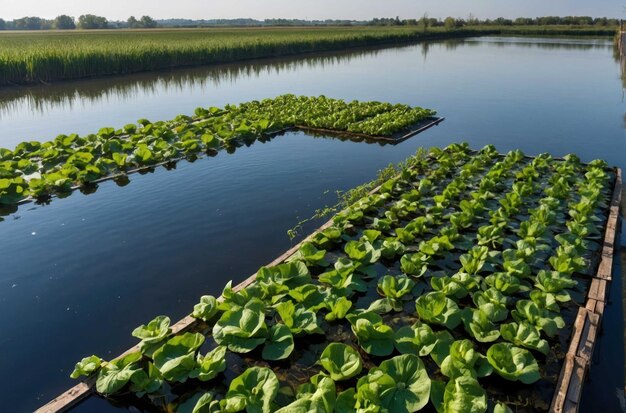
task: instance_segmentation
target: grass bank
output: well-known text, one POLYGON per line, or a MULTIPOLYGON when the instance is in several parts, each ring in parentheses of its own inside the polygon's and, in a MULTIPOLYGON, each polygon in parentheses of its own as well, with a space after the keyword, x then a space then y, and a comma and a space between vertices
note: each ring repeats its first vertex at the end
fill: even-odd
POLYGON ((407 43, 422 40, 492 34, 563 35, 614 35, 614 29, 603 30, 561 26, 515 26, 501 27, 475 26, 461 29, 430 28, 427 32, 415 27, 382 27, 264 28, 190 29, 135 30, 129 31, 25 32, 8 32, 0 34, 0 86, 29 84, 98 76, 117 75, 187 66, 212 64, 254 59, 336 50, 373 45, 407 43))

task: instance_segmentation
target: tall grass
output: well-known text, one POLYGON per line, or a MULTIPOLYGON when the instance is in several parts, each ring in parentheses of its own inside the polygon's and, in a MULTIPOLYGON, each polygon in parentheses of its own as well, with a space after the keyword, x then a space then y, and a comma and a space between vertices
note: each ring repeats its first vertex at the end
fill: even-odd
POLYGON ((93 76, 121 74, 183 66, 230 62, 239 60, 272 57, 385 43, 401 43, 417 39, 420 33, 414 28, 345 28, 279 29, 216 29, 82 32, 62 33, 51 32, 11 33, 0 34, 0 85, 15 84, 24 84, 93 76))
POLYGON ((601 31, 569 27, 507 27, 480 26, 451 30, 440 27, 430 28, 426 34, 420 27, 333 27, 311 28, 254 28, 137 30, 129 31, 15 32, 0 33, 0 85, 40 83, 58 80, 166 69, 174 67, 233 62, 238 60, 284 56, 302 53, 338 50, 353 47, 392 43, 405 43, 421 39, 491 34, 549 34, 594 35, 607 34, 601 31))

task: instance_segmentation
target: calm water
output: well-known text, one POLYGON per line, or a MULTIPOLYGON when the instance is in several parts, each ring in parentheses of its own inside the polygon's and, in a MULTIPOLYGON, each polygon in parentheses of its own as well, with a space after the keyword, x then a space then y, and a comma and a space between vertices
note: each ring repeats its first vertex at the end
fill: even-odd
MULTIPOLYGON (((132 176, 130 185, 120 187, 111 182, 102 184, 96 193, 88 196, 78 193, 45 206, 25 206, 1 221, 0 332, 0 404, 12 412, 30 411, 73 384, 68 375, 75 361, 86 355, 115 356, 133 344, 131 329, 159 314, 168 314, 174 321, 189 312, 201 293, 219 294, 225 281, 243 279, 291 245, 285 231, 302 218, 333 200, 333 191, 346 189, 373 178, 378 169, 411 155, 419 146, 443 146, 463 139, 476 148, 492 142, 503 152, 517 147, 530 154, 549 152, 559 156, 574 151, 587 161, 599 157, 625 169, 626 163, 625 107, 618 63, 613 60, 611 43, 603 40, 480 38, 347 53, 127 77, 75 82, 38 88, 0 91, 0 146, 11 147, 24 139, 50 139, 61 133, 89 133, 107 125, 118 127, 140 118, 167 119, 201 106, 220 105, 290 93, 406 103, 434 108, 447 119, 443 124, 394 147, 319 138, 294 133, 193 163, 179 163, 177 170, 132 176)), ((607 406, 607 411, 620 411, 623 398, 624 367, 620 278, 617 272, 605 322, 605 331, 583 403, 607 406)), ((109 411, 115 408, 95 398, 76 410, 109 411)))

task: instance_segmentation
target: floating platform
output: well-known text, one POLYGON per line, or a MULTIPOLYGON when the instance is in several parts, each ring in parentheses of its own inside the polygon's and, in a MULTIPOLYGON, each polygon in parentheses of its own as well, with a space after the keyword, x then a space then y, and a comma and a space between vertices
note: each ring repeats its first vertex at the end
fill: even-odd
MULTIPOLYGON (((615 254, 619 253, 620 215, 622 195, 622 170, 615 168, 615 180, 606 219, 598 262, 591 264, 599 266, 591 278, 584 305, 580 307, 572 329, 568 350, 563 360, 559 376, 551 403, 549 413, 573 413, 578 412, 584 381, 591 367, 593 354, 598 337, 605 308, 608 302, 608 294, 612 278, 613 265, 615 254)), ((94 393, 96 378, 93 376, 84 380, 35 411, 43 413, 66 412, 94 393)), ((315 235, 333 225, 332 218, 315 231, 267 265, 269 267, 281 264, 297 253, 302 244, 312 240, 315 235)), ((171 326, 172 335, 192 331, 201 331, 206 328, 201 320, 194 318, 189 315, 171 326)), ((256 273, 233 288, 235 292, 244 289, 256 280, 256 273)), ((139 343, 122 354, 118 358, 139 350, 139 343)), ((378 193, 380 186, 370 191, 369 195, 378 193)), ((217 301, 224 301, 221 295, 217 301)), ((430 127, 437 123, 431 122, 430 127)))

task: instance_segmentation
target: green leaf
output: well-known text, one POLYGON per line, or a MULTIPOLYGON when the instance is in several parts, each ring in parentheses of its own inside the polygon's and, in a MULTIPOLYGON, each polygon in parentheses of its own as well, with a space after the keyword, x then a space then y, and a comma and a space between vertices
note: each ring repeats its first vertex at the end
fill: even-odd
POLYGON ((294 348, 294 342, 292 333, 288 327, 282 324, 276 324, 270 328, 267 340, 263 349, 262 354, 263 359, 268 360, 282 360, 288 357, 292 352, 294 348))
POLYGON ((418 321, 414 325, 402 327, 395 332, 394 336, 396 349, 403 354, 417 354, 420 356, 426 356, 432 351, 437 343, 437 338, 433 331, 428 324, 425 324, 418 321))
POLYGON ((500 336, 500 332, 495 324, 491 322, 490 318, 486 313, 479 309, 464 308, 462 314, 465 330, 479 342, 484 343, 496 341, 500 336))
POLYGON ((241 353, 246 353, 251 351, 259 345, 265 342, 268 332, 267 326, 265 322, 265 306, 262 301, 257 298, 253 298, 242 307, 235 306, 229 310, 224 312, 213 328, 213 336, 216 342, 221 345, 226 345, 230 351, 241 353))
POLYGON ((156 343, 163 340, 171 332, 170 325, 170 318, 166 316, 158 316, 149 322, 148 325, 142 325, 133 330, 132 336, 139 338, 145 343, 156 343))
POLYGON ((178 405, 176 409, 176 413, 219 413, 219 401, 214 400, 214 395, 209 392, 204 393, 198 393, 178 405))
POLYGON ((388 356, 393 352, 394 346, 393 329, 381 322, 374 323, 366 318, 358 318, 353 322, 350 320, 352 324, 352 330, 358 340, 360 346, 369 354, 377 356, 388 356))
POLYGON ((332 321, 340 319, 344 319, 352 306, 352 302, 348 298, 344 297, 340 297, 332 301, 328 301, 328 307, 330 311, 324 318, 328 321, 332 321))
POLYGON ((359 374, 362 369, 362 361, 357 351, 353 348, 347 345, 340 343, 330 343, 321 354, 320 361, 321 365, 329 372, 331 379, 338 381, 349 379, 359 374))
POLYGON ((549 353, 549 345, 547 341, 541 338, 539 329, 527 322, 518 323, 512 322, 500 325, 500 330, 502 338, 516 345, 536 350, 546 355, 549 353))
POLYGON ((198 365, 190 372, 189 377, 198 379, 201 381, 208 381, 212 379, 222 372, 226 370, 226 346, 218 346, 204 356, 198 355, 196 360, 198 365))
POLYGON ((148 362, 148 373, 144 370, 138 370, 131 378, 131 383, 130 390, 138 397, 143 397, 143 395, 156 392, 163 386, 163 378, 152 362, 148 362))
MULTIPOLYGON (((321 374, 312 377, 310 385, 313 391, 311 392, 299 392, 297 400, 290 404, 276 411, 276 413, 307 413, 318 412, 322 413, 329 412, 333 412, 336 406, 336 387, 334 381, 330 378, 321 374)), ((346 412, 344 410, 340 410, 338 406, 336 411, 346 412)), ((354 405, 354 401, 351 403, 354 405)))
POLYGON ((154 352, 154 362, 155 366, 161 373, 166 380, 177 382, 185 382, 192 372, 197 366, 195 355, 195 351, 204 343, 205 337, 199 333, 184 333, 184 334, 172 337, 161 348, 154 352))
POLYGON ((195 318, 200 319, 206 322, 213 318, 217 314, 218 310, 218 305, 217 301, 215 297, 210 295, 205 295, 201 297, 201 298, 199 303, 195 305, 192 315, 195 318))
POLYGON ((433 323, 445 326, 450 329, 454 329, 461 322, 461 313, 456 303, 441 292, 433 292, 420 296, 416 301, 416 307, 419 317, 423 320, 429 323, 433 323))
POLYGON ((138 362, 142 357, 141 353, 131 353, 120 359, 112 361, 107 363, 103 363, 98 373, 98 377, 96 383, 96 389, 98 393, 105 395, 111 395, 119 392, 131 379, 140 369, 138 362))
POLYGON ((225 398, 221 404, 224 412, 237 412, 245 409, 249 413, 263 413, 272 411, 272 403, 278 394, 279 386, 279 382, 274 372, 268 368, 260 367, 252 367, 247 369, 244 373, 232 380, 225 398))
POLYGON ((283 301, 274 306, 282 321, 294 335, 305 333, 309 334, 322 333, 322 331, 318 324, 316 313, 312 311, 306 310, 301 304, 295 304, 291 301, 283 301))
POLYGON ((101 365, 102 361, 98 356, 92 355, 92 356, 84 358, 76 364, 74 369, 70 376, 72 379, 76 379, 81 376, 89 376, 99 370, 101 365))
POLYGON ((508 380, 515 381, 520 381, 525 384, 531 384, 537 381, 541 378, 537 362, 530 352, 514 345, 510 343, 498 343, 491 346, 487 352, 487 357, 489 362, 500 376, 508 380))
POLYGON ((487 396, 485 391, 480 385, 476 379, 470 376, 458 376, 448 382, 445 388, 443 406, 443 413, 484 413, 487 409, 487 396))
POLYGON ((384 407, 386 411, 402 413, 407 412, 415 412, 423 408, 428 402, 430 394, 431 381, 419 356, 407 354, 391 358, 382 362, 378 368, 373 368, 368 375, 359 380, 357 387, 357 411, 378 411, 367 409, 376 406, 384 407))

